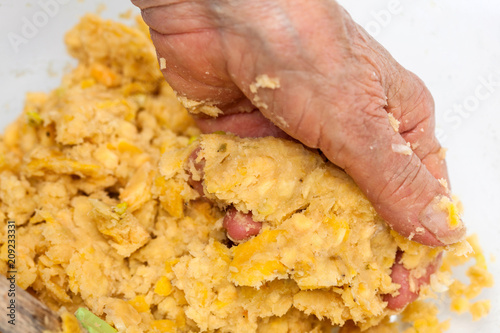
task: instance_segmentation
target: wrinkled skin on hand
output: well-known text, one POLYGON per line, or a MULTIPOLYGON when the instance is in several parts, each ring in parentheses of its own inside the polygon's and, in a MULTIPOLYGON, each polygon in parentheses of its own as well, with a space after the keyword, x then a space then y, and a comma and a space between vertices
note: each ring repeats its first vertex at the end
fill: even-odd
MULTIPOLYGON (((224 112, 215 119, 198 117, 198 124, 204 133, 220 130, 251 137, 267 136, 292 137, 313 148, 320 148, 328 159, 345 170, 356 182, 380 214, 394 230, 407 237, 412 233, 414 241, 433 246, 453 243, 464 237, 465 229, 462 225, 452 230, 447 223, 447 213, 435 210, 432 202, 435 197, 450 195, 449 190, 438 182, 439 178, 447 179, 446 163, 440 156, 440 146, 434 135, 434 103, 431 95, 420 79, 397 63, 388 52, 355 23, 344 9, 332 0, 257 0, 253 1, 235 0, 132 0, 141 9, 144 20, 151 27, 151 35, 159 56, 166 59, 165 78, 178 94, 193 100, 209 102, 224 112), (250 88, 258 76, 264 74, 279 80, 280 87, 276 89, 262 88, 255 90, 250 88), (404 145, 409 142, 414 153, 407 155, 395 152, 392 145, 404 145), (400 122, 398 130, 394 129, 389 120, 389 112, 400 122)), ((390 308, 400 308, 411 298, 404 287, 398 297, 388 299, 390 308)), ((232 234, 238 220, 230 217, 224 222, 230 236, 239 238, 250 235, 232 234)), ((393 281, 399 281, 409 272, 396 265, 393 271, 393 281)))

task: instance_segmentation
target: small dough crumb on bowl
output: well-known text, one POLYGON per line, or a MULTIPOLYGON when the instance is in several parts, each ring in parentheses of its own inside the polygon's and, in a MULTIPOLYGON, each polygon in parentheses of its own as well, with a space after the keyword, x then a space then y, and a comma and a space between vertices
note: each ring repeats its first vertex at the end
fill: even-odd
MULTIPOLYGON (((341 332, 398 332, 396 324, 388 321, 396 312, 388 309, 383 295, 397 294, 399 286, 392 282, 390 274, 398 252, 402 251, 401 262, 408 270, 421 271, 448 249, 440 273, 431 281, 437 291, 448 291, 457 311, 471 310, 475 319, 486 315, 490 306, 486 301, 468 302, 493 283, 476 238, 445 248, 430 248, 411 241, 391 231, 350 177, 319 154, 295 142, 274 138, 245 139, 221 133, 202 135, 175 93, 163 79, 155 52, 142 22, 135 28, 87 14, 66 36, 69 53, 78 60, 78 65, 64 77, 60 87, 47 94, 28 93, 24 113, 7 128, 0 141, 0 272, 5 275, 8 270, 6 221, 15 221, 17 233, 17 283, 61 315, 64 332, 80 332, 73 313, 83 306, 121 332, 331 332, 333 327, 342 326, 341 332), (251 215, 264 226, 259 234, 239 244, 231 243, 221 224, 229 206, 251 215), (465 263, 464 255, 471 243, 475 265, 468 270, 471 286, 445 279, 451 275, 451 267, 465 263), (190 184, 190 177, 202 181, 204 198, 190 184), (197 149, 196 161, 190 159, 197 149), (203 163, 203 171, 195 166, 203 163)), ((413 325, 408 332, 440 332, 448 324, 437 321, 437 309, 420 300, 407 307, 402 318, 413 325)), ((266 77, 259 88, 279 88, 279 82, 266 77)), ((190 106, 202 113, 212 106, 202 103, 190 106)), ((398 153, 406 154, 409 148, 405 146, 398 153)))

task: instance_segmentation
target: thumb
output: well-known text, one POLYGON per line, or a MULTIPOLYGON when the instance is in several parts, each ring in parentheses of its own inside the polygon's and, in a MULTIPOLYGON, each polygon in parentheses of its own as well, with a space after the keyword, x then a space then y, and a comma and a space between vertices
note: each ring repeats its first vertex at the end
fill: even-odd
POLYGON ((449 244, 459 241, 465 234, 465 228, 450 197, 450 192, 447 186, 447 171, 441 147, 434 134, 434 102, 430 93, 421 80, 412 73, 402 69, 398 81, 389 83, 388 104, 385 110, 380 110, 380 117, 388 120, 380 122, 372 122, 367 132, 371 132, 372 138, 363 144, 350 148, 358 153, 346 157, 347 171, 364 191, 379 213, 393 229, 406 237, 426 245, 436 246, 449 244))

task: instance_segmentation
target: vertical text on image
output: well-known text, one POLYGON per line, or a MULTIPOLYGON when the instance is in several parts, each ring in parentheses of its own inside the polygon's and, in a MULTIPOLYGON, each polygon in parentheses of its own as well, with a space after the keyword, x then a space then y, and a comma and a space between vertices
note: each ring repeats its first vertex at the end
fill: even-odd
POLYGON ((17 272, 16 267, 16 228, 15 221, 8 221, 7 228, 7 235, 8 263, 7 279, 9 282, 9 287, 7 297, 9 300, 7 307, 7 314, 9 324, 15 326, 16 314, 16 300, 15 296, 16 290, 16 276, 17 272))

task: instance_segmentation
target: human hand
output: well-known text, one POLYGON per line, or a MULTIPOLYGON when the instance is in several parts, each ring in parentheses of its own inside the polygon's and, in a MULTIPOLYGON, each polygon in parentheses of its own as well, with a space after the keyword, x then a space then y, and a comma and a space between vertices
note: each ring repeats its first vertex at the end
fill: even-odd
MULTIPOLYGON (((438 142, 434 135, 434 106, 432 97, 423 83, 413 74, 403 68, 334 1, 313 1, 258 0, 254 1, 202 0, 195 1, 151 0, 133 0, 141 8, 144 20, 151 28, 151 35, 160 58, 166 59, 165 78, 179 95, 217 108, 223 113, 214 119, 198 116, 198 124, 204 132, 222 130, 244 136, 290 136, 313 148, 319 148, 332 162, 341 167, 353 178, 381 216, 399 233, 423 244, 434 246, 455 243, 466 233, 463 224, 453 228, 448 224, 448 212, 440 210, 435 203, 442 197, 451 195, 438 179, 447 180, 446 165, 438 142)), ((249 229, 252 233, 242 233, 241 224, 252 223, 251 217, 229 212, 224 223, 232 239, 243 239, 260 230, 258 224, 249 229)), ((394 272, 393 281, 403 275, 394 272)))

